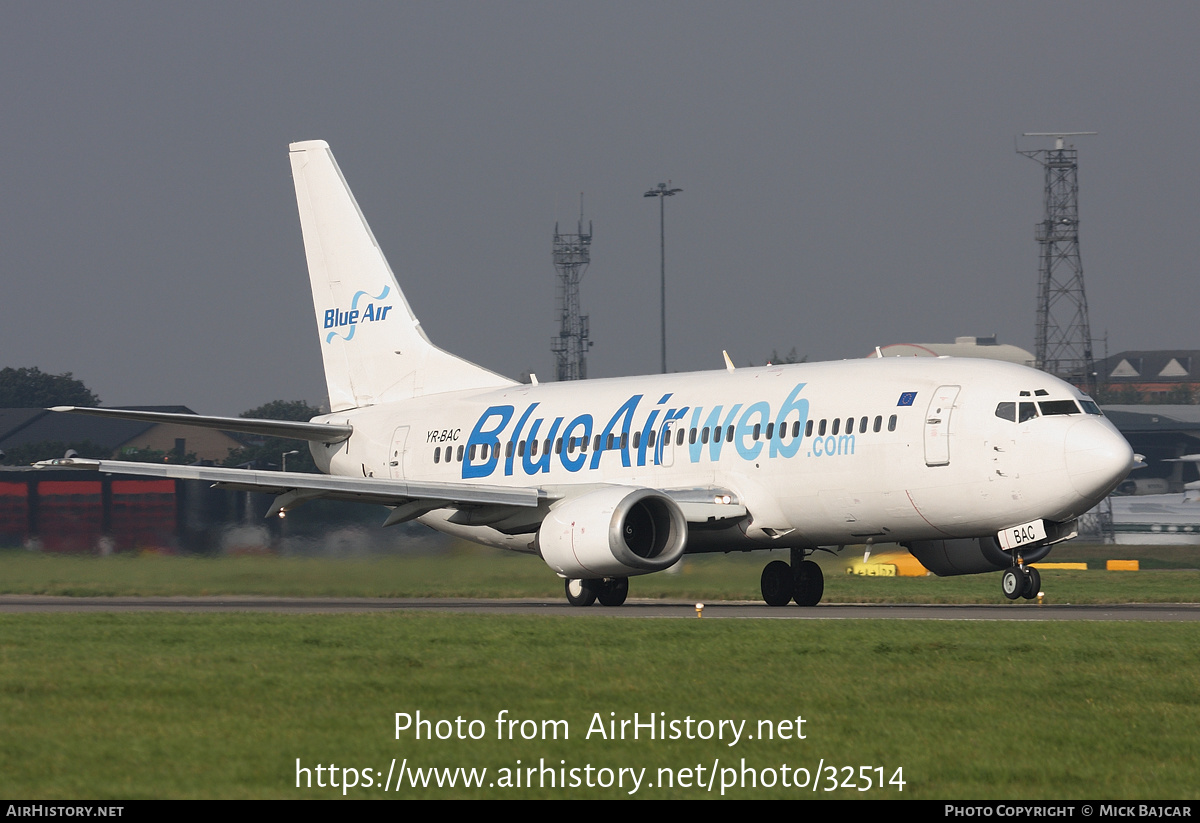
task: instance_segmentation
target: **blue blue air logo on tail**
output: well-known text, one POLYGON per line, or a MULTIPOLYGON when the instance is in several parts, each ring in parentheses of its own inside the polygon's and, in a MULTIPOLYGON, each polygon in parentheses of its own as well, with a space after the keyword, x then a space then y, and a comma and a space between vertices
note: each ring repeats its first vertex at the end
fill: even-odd
POLYGON ((348 310, 333 308, 326 310, 324 314, 324 329, 335 329, 326 335, 325 342, 330 343, 336 336, 348 341, 352 339, 359 323, 377 322, 384 320, 393 306, 389 305, 378 306, 374 302, 368 303, 366 307, 359 309, 359 301, 366 296, 373 301, 381 301, 390 294, 390 287, 385 285, 381 293, 377 296, 372 297, 365 291, 358 291, 353 297, 348 310), (349 326, 349 333, 340 333, 338 330, 349 326))
POLYGON ((669 392, 650 408, 639 412, 644 395, 633 395, 619 405, 601 427, 597 422, 606 419, 582 412, 568 421, 566 416, 536 415, 540 402, 534 402, 518 414, 515 405, 490 405, 477 420, 466 443, 467 458, 462 463, 463 479, 487 477, 499 470, 507 477, 519 471, 527 475, 549 472, 554 461, 570 472, 598 469, 602 460, 619 461, 623 467, 671 464, 675 459, 695 463, 720 460, 723 451, 746 461, 794 457, 799 452, 809 414, 809 401, 799 396, 805 384, 798 383, 774 412, 767 401, 707 409, 676 404, 669 392), (514 447, 518 442, 544 440, 548 445, 540 450, 533 448, 523 452, 514 447), (764 437, 766 431, 780 432, 785 425, 794 426, 796 435, 764 437), (692 438, 699 426, 714 433, 719 425, 720 435, 692 438), (562 444, 550 448, 561 436, 562 444), (652 444, 649 433, 657 434, 652 444))

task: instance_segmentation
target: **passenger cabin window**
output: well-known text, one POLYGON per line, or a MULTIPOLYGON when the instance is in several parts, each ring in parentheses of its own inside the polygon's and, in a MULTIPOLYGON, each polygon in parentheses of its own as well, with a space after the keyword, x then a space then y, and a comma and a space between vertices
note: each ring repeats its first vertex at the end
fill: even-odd
POLYGON ((1016 403, 1012 402, 1000 402, 996 408, 995 415, 999 418, 1007 420, 1011 422, 1016 422, 1016 403))
POLYGON ((897 415, 893 415, 890 416, 888 424, 888 431, 891 432, 895 431, 897 423, 897 415))
POLYGON ((814 421, 811 419, 809 419, 806 424, 805 431, 805 437, 811 437, 813 431, 814 425, 814 421))
POLYGON ((832 425, 832 430, 831 434, 835 436, 839 434, 840 425, 841 421, 840 418, 834 418, 832 425))
POLYGON ((882 415, 876 416, 873 427, 873 431, 877 433, 880 432, 882 425, 882 415))

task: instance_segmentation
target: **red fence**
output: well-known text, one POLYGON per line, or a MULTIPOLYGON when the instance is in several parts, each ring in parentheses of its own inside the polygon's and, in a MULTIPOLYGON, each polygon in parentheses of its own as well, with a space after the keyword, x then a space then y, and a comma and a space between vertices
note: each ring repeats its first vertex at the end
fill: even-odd
POLYGON ((179 496, 176 481, 159 479, 119 479, 95 475, 66 479, 37 472, 5 472, 0 479, 0 546, 36 546, 52 552, 81 552, 171 548, 177 546, 179 534, 179 496))

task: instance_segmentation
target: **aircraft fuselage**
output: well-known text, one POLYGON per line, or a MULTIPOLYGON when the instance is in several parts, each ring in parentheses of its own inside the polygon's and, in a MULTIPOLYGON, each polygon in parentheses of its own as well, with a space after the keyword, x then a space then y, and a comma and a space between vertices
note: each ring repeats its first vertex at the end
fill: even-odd
MULTIPOLYGON (((752 513, 733 530, 691 529, 688 552, 764 547, 816 546, 982 536, 1034 519, 1072 520, 1108 493, 1130 461, 1128 446, 1112 424, 1098 414, 1083 413, 1079 390, 1044 373, 1007 363, 947 358, 874 358, 858 360, 451 392, 329 415, 319 420, 352 424, 355 434, 342 444, 312 446, 321 469, 337 474, 527 487, 534 484, 549 491, 592 483, 652 488, 729 490, 752 513), (1002 403, 1018 408, 1022 400, 1036 410, 1036 403, 1072 401, 1075 413, 1037 414, 1019 422, 997 415, 1002 403)), ((491 545, 534 552, 534 534, 512 535, 489 527, 449 523, 437 512, 421 517, 428 525, 491 545)))

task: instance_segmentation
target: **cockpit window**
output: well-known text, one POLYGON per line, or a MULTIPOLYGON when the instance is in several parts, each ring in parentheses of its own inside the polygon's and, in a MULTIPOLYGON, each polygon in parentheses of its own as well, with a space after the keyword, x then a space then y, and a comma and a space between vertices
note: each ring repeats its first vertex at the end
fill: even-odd
POLYGON ((1073 400, 1057 400, 1055 401, 1042 401, 1038 404, 1043 416, 1080 414, 1079 408, 1073 400))
POLYGON ((1022 423, 1037 417, 1037 411, 1034 403, 1030 402, 1021 402, 1019 405, 1019 417, 1018 422, 1022 422, 1022 423))
POLYGON ((1085 398, 1080 400, 1080 403, 1085 413, 1099 416, 1103 414, 1097 404, 1093 401, 1085 398))
POLYGON ((1012 422, 1016 422, 1016 403, 1012 402, 1000 402, 996 407, 995 416, 1012 422))

